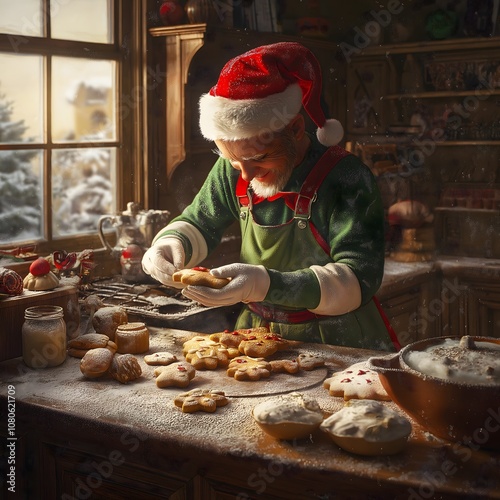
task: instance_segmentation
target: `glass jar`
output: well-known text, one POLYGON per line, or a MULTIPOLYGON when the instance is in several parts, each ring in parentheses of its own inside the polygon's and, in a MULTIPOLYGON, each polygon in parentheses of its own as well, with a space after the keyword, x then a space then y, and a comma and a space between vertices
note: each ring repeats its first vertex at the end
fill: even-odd
POLYGON ((27 308, 24 315, 25 320, 22 329, 22 342, 23 360, 30 368, 43 368, 57 366, 63 363, 66 358, 66 349, 67 345, 66 332, 66 326, 63 316, 63 308, 59 306, 48 306, 35 306, 27 308))

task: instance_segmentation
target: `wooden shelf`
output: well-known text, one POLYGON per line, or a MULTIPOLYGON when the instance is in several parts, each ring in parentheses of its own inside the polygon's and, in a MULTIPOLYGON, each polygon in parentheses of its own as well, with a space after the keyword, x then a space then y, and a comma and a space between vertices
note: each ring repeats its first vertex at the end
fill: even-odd
POLYGON ((445 98, 477 96, 485 96, 500 95, 500 87, 499 89, 481 90, 446 91, 438 91, 403 93, 391 94, 381 97, 382 100, 390 100, 413 99, 422 99, 445 98))
POLYGON ((443 212, 457 212, 472 213, 470 212, 476 213, 496 215, 500 214, 500 211, 497 209, 474 208, 468 207, 446 207, 438 206, 434 208, 434 211, 443 212))
POLYGON ((454 141, 441 141, 435 142, 436 146, 443 147, 469 146, 495 146, 500 147, 500 140, 486 140, 476 141, 472 140, 454 141))
POLYGON ((360 55, 365 56, 387 56, 397 54, 419 53, 432 52, 442 52, 461 51, 487 49, 495 49, 500 50, 500 37, 459 38, 456 39, 424 41, 373 46, 363 49, 360 55))

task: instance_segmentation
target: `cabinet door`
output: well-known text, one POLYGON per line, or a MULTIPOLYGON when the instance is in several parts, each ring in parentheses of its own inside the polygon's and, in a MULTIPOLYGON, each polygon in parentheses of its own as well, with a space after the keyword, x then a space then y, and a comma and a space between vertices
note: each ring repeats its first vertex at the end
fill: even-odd
POLYGON ((420 296, 420 291, 419 286, 411 289, 400 292, 398 294, 381 300, 381 304, 390 322, 398 337, 399 342, 404 346, 415 341, 420 337, 418 331, 420 323, 419 318, 420 296))
POLYGON ((466 332, 469 335, 495 337, 500 338, 500 284, 483 284, 472 282, 468 284, 467 305, 467 311, 468 315, 467 319, 466 332))
POLYGON ((146 500, 158 500, 167 498, 173 500, 186 500, 192 497, 189 483, 167 475, 162 471, 144 468, 126 462, 124 457, 118 449, 114 449, 106 456, 91 455, 81 451, 46 443, 40 443, 41 462, 44 473, 39 475, 43 486, 40 490, 40 498, 50 500, 56 498, 64 500, 72 500, 76 498, 91 498, 95 500, 122 500, 126 498, 146 500))

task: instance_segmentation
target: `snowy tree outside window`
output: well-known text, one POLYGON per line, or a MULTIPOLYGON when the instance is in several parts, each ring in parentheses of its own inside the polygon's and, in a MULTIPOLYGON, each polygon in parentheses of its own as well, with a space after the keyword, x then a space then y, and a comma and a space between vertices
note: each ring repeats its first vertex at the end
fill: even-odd
MULTIPOLYGON (((132 7, 128 3, 117 10, 118 0, 74 0, 60 3, 55 0, 31 0, 27 2, 0 1, 0 135, 0 247, 12 247, 29 243, 41 244, 46 248, 62 248, 60 241, 75 245, 78 237, 84 246, 90 241, 98 241, 97 230, 100 216, 118 211, 118 200, 130 201, 134 188, 119 181, 137 171, 130 153, 135 147, 129 144, 135 125, 128 125, 125 135, 122 121, 117 120, 120 108, 118 81, 121 89, 132 86, 133 75, 130 65, 122 65, 123 58, 130 58, 130 54, 116 35, 123 32, 115 28, 131 18, 132 7), (50 22, 46 26, 47 17, 40 12, 50 12, 50 22), (126 157, 121 153, 125 149, 128 153, 126 157)), ((129 115, 132 124, 136 111, 135 107, 129 115)))
MULTIPOLYGON (((18 240, 36 239, 40 237, 42 221, 41 212, 41 203, 42 181, 40 177, 39 158, 40 152, 33 150, 9 150, 0 152, 0 242, 8 242, 18 240)), ((0 94, 0 143, 15 142, 23 142, 26 129, 23 121, 12 121, 13 103, 7 100, 5 95, 0 94)))

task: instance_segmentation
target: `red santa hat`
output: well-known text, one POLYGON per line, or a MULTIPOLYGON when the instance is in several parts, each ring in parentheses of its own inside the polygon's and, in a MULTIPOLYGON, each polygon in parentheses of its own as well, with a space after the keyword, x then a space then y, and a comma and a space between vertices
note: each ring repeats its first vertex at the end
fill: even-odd
POLYGON ((317 133, 318 140, 328 147, 339 143, 343 135, 342 125, 335 119, 326 119, 321 104, 321 95, 322 83, 321 68, 315 56, 304 46, 295 42, 283 42, 255 48, 229 61, 222 70, 217 83, 209 92, 200 98, 200 129, 205 138, 211 140, 232 140, 245 139, 265 135, 283 129, 299 112, 302 106, 318 128, 317 133))

